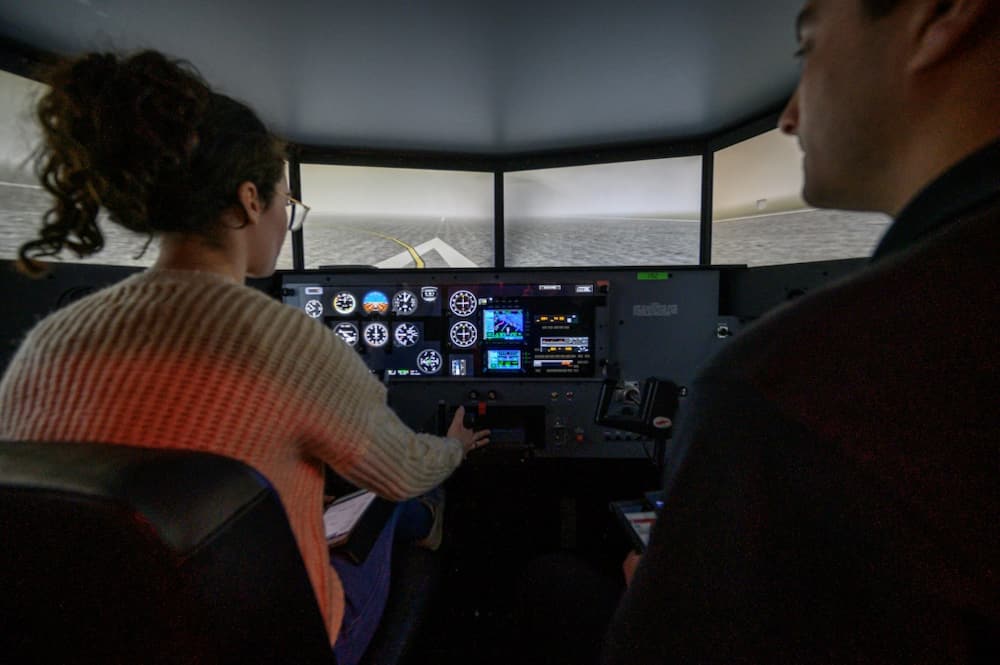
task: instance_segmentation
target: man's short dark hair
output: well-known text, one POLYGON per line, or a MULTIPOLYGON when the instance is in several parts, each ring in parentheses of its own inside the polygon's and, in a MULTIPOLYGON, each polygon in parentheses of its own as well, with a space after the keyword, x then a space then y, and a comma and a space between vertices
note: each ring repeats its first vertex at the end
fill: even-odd
POLYGON ((866 12, 871 18, 876 19, 884 17, 888 15, 900 4, 900 0, 861 0, 863 6, 866 12))

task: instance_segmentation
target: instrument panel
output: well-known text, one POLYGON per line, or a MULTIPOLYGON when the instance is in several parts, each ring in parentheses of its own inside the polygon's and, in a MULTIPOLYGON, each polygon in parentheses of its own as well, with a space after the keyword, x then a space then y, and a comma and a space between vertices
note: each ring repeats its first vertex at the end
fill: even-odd
POLYGON ((655 443, 644 436, 599 424, 594 420, 605 378, 621 380, 623 395, 652 375, 686 388, 699 366, 741 326, 737 319, 720 313, 720 272, 710 268, 647 269, 625 268, 566 269, 326 270, 280 272, 278 294, 284 303, 305 312, 355 350, 369 367, 388 387, 388 402, 404 422, 415 430, 443 434, 453 409, 462 404, 493 432, 491 444, 481 458, 502 462, 511 454, 518 458, 644 458, 652 456, 655 443))
POLYGON ((363 356, 372 371, 389 378, 434 377, 591 378, 597 371, 596 349, 601 343, 600 312, 607 307, 608 286, 594 281, 551 282, 477 283, 446 285, 410 284, 322 284, 296 283, 285 288, 282 300, 321 322, 363 356))

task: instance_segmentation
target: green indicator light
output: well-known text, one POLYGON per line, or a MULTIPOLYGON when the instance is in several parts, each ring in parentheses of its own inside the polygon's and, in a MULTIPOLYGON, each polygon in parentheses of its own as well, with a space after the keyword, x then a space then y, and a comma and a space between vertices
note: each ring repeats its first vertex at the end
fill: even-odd
POLYGON ((671 274, 667 272, 649 272, 641 272, 637 273, 637 279, 640 281, 661 281, 671 279, 671 274))

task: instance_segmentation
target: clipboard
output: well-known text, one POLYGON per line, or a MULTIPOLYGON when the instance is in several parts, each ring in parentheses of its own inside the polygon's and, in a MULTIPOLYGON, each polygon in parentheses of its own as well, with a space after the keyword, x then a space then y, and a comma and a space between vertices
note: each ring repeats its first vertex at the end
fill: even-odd
POLYGON ((367 557, 372 547, 391 517, 397 504, 382 498, 367 490, 360 490, 338 498, 325 509, 323 516, 324 530, 328 545, 331 550, 347 556, 356 564, 362 563, 367 557))
POLYGON ((610 506, 633 548, 640 553, 644 553, 648 545, 651 532, 659 513, 651 507, 647 501, 643 500, 621 501, 611 502, 610 506))

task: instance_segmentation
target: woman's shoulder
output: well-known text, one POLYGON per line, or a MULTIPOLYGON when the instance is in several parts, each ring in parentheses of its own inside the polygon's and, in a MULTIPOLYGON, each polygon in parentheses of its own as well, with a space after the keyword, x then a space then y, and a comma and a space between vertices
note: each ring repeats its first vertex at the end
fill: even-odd
POLYGON ((141 331, 145 335, 185 336, 184 329, 191 331, 201 338, 237 335, 252 339, 259 334, 279 329, 294 337, 315 335, 323 332, 321 325, 310 319, 306 314, 284 304, 258 289, 238 283, 217 274, 197 271, 151 269, 133 275, 88 295, 50 314, 38 324, 33 332, 42 333, 47 329, 73 329, 78 336, 93 328, 127 328, 141 331))
POLYGON ((203 307, 220 315, 248 309, 268 311, 269 316, 283 316, 288 308, 269 295, 259 289, 236 282, 219 274, 192 270, 178 270, 150 269, 121 283, 121 295, 147 303, 170 303, 203 307))
POLYGON ((198 312, 197 321, 204 323, 210 319, 227 328, 240 330, 244 332, 274 333, 275 329, 290 337, 311 337, 322 336, 325 331, 322 325, 300 310, 285 304, 260 289, 238 283, 216 274, 192 271, 176 271, 159 270, 148 271, 145 280, 148 284, 144 298, 176 299, 182 303, 183 308, 198 312))

